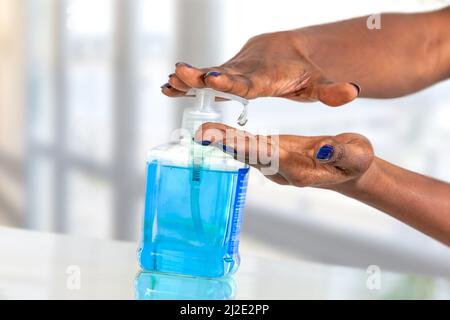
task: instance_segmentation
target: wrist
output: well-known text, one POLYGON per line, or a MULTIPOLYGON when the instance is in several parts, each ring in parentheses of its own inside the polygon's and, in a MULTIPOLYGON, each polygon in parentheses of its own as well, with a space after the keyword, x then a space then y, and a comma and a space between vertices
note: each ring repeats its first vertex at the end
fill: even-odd
POLYGON ((441 26, 442 33, 440 41, 442 44, 441 52, 442 50, 441 56, 445 59, 444 64, 445 68, 446 66, 446 71, 445 78, 450 78, 450 24, 449 26, 450 18, 450 6, 440 11, 441 19, 440 19, 442 27, 441 26))
POLYGON ((437 75, 438 80, 443 80, 450 77, 450 28, 449 24, 450 18, 450 7, 426 14, 428 20, 426 21, 430 32, 428 36, 430 40, 427 50, 432 58, 431 61, 433 61, 432 65, 433 67, 432 74, 437 75))

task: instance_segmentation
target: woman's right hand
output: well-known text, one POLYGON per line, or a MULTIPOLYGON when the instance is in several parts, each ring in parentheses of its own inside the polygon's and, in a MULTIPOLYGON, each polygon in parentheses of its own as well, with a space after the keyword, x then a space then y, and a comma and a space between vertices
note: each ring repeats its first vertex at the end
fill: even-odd
POLYGON ((175 72, 169 76, 168 83, 162 86, 163 93, 172 97, 183 96, 191 88, 202 88, 206 87, 233 94, 250 99, 260 97, 281 97, 304 102, 320 101, 329 106, 339 106, 354 100, 358 95, 360 90, 358 86, 349 82, 335 82, 331 79, 312 61, 306 48, 306 40, 301 36, 301 32, 297 30, 264 34, 251 38, 244 46, 237 55, 225 63, 217 67, 197 68, 185 63, 176 63, 175 72))

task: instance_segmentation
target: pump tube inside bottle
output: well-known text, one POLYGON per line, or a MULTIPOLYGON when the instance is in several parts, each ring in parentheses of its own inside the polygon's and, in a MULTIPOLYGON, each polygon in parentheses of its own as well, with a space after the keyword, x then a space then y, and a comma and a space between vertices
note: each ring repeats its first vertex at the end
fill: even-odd
MULTIPOLYGON (((203 147, 192 140, 191 150, 192 168, 192 175, 190 183, 190 206, 194 229, 198 237, 199 241, 206 245, 209 244, 203 225, 200 208, 200 203, 201 171, 204 165, 203 160, 203 147)), ((243 106, 243 110, 238 119, 237 120, 238 125, 243 126, 247 123, 248 105, 249 101, 241 97, 207 88, 201 89, 192 89, 187 92, 187 95, 195 95, 197 99, 197 103, 195 110, 201 111, 206 120, 213 117, 214 113, 212 106, 214 104, 216 97, 240 102, 243 106), (211 113, 210 117, 205 116, 211 113)), ((193 120, 188 118, 193 115, 189 112, 185 114, 186 119, 183 119, 183 123, 188 124, 192 124, 193 120)), ((184 128, 187 129, 194 129, 192 128, 184 128)))

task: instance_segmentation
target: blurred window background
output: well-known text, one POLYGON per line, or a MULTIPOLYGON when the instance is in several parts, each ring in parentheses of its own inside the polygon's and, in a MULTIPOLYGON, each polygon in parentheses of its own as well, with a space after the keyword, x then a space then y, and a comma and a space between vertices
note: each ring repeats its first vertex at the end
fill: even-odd
MULTIPOLYGON (((217 65, 234 55, 249 37, 265 32, 296 28, 367 14, 389 11, 412 12, 442 7, 449 1, 429 0, 370 1, 364 0, 334 1, 256 0, 237 1, 215 0, 0 0, 0 224, 10 226, 94 237, 133 240, 139 238, 145 180, 146 150, 168 140, 170 132, 179 126, 181 110, 191 103, 188 99, 172 100, 162 95, 159 88, 173 70, 175 61, 184 61, 200 66, 217 65)), ((412 96, 391 100, 357 100, 351 106, 332 110, 319 104, 301 104, 279 99, 259 99, 251 103, 248 130, 273 129, 292 134, 316 135, 358 132, 370 138, 378 155, 398 165, 445 180, 450 181, 450 149, 441 147, 448 144, 450 132, 449 80, 412 96)), ((372 243, 379 249, 391 243, 413 252, 419 248, 438 254, 448 250, 433 240, 387 216, 358 202, 327 191, 276 186, 253 170, 250 182, 244 234, 267 246, 281 245, 292 255, 305 255, 336 262, 347 260, 352 253, 335 252, 332 235, 351 244, 358 241, 372 243), (268 228, 282 230, 284 224, 276 225, 277 221, 296 222, 304 231, 291 247, 283 245, 283 236, 264 231, 268 228)), ((233 126, 240 107, 224 102, 226 121, 233 126)))

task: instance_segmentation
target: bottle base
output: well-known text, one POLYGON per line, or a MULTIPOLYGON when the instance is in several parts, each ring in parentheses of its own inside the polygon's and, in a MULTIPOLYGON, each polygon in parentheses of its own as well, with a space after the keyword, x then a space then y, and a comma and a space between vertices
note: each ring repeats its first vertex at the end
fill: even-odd
POLYGON ((192 276, 196 277, 211 278, 222 278, 227 277, 235 273, 238 269, 240 260, 239 255, 232 257, 221 257, 216 254, 207 254, 195 256, 191 255, 184 255, 179 252, 174 253, 166 252, 150 252, 142 250, 139 255, 139 262, 140 266, 144 271, 192 276))

